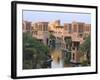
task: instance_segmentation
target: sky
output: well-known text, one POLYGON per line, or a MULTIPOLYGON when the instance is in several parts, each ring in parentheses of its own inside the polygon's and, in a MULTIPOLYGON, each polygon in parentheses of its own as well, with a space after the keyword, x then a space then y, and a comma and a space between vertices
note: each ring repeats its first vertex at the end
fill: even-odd
POLYGON ((33 11, 29 10, 31 11, 27 10, 24 10, 23 13, 23 20, 33 22, 41 22, 43 21, 47 22, 51 22, 56 20, 60 20, 61 22, 61 24, 68 23, 72 23, 74 21, 79 22, 83 22, 89 24, 91 23, 91 14, 87 13, 77 13, 63 12, 53 12, 47 11, 49 12, 45 11, 33 11))

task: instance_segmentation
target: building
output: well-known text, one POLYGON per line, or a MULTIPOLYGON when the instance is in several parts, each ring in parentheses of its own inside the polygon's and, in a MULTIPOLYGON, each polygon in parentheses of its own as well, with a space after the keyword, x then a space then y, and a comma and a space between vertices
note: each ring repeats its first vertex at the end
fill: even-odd
POLYGON ((62 51, 62 55, 64 51, 67 54, 66 52, 68 52, 69 44, 66 43, 65 39, 69 39, 69 42, 71 39, 71 59, 70 61, 74 63, 78 63, 80 58, 78 57, 80 57, 79 54, 79 45, 83 43, 87 36, 90 35, 91 31, 91 26, 92 25, 81 22, 75 22, 75 21, 71 23, 66 23, 63 25, 61 25, 60 20, 55 20, 57 21, 49 22, 34 22, 36 23, 32 22, 32 23, 25 21, 23 23, 23 32, 31 32, 33 37, 34 37, 45 44, 50 46, 50 40, 51 42, 50 35, 51 34, 55 37, 54 41, 55 39, 55 48, 63 50, 62 51))
POLYGON ((35 22, 37 23, 33 23, 31 24, 32 28, 32 36, 43 42, 45 44, 49 43, 48 42, 48 34, 49 36, 48 27, 48 22, 35 22))
POLYGON ((58 21, 55 21, 51 23, 49 23, 49 31, 52 31, 52 34, 56 37, 56 41, 58 45, 59 43, 60 49, 64 50, 62 51, 67 51, 68 53, 68 46, 65 41, 64 39, 66 38, 70 38, 72 40, 71 51, 71 62, 77 63, 79 60, 79 56, 80 58, 79 53, 79 45, 82 44, 87 36, 90 35, 91 29, 91 25, 90 24, 86 24, 81 22, 78 22, 66 23, 62 26, 60 23, 60 20, 56 20, 58 21))
POLYGON ((31 22, 25 21, 23 21, 22 26, 22 31, 25 32, 31 32, 31 22))

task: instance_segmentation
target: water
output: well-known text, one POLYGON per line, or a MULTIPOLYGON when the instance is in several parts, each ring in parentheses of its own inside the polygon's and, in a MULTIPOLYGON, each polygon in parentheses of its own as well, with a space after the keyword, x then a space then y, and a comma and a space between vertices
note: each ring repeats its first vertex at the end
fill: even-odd
POLYGON ((62 54, 61 50, 54 50, 52 53, 52 59, 53 61, 51 63, 51 68, 63 68, 63 61, 62 54))
POLYGON ((51 68, 63 68, 63 60, 58 61, 60 62, 56 61, 53 60, 51 64, 51 68))

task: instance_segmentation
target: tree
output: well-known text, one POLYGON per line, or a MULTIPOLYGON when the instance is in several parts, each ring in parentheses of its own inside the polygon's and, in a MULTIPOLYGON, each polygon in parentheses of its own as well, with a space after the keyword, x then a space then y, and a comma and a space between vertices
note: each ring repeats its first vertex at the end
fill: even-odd
POLYGON ((71 37, 65 37, 64 39, 66 43, 67 49, 67 51, 66 56, 64 61, 66 61, 64 62, 68 64, 70 62, 71 56, 71 51, 72 41, 71 37))
POLYGON ((51 49, 55 49, 56 45, 56 40, 55 42, 56 38, 54 35, 50 34, 49 37, 50 42, 49 40, 50 43, 51 44, 49 44, 51 49))
POLYGON ((49 50, 48 46, 44 45, 43 43, 39 41, 35 38, 33 38, 31 34, 27 33, 23 33, 23 56, 24 54, 23 58, 23 62, 26 62, 23 64, 25 69, 26 67, 27 69, 27 66, 26 61, 28 64, 32 62, 32 64, 30 64, 28 68, 29 68, 30 70, 30 66, 33 66, 31 68, 42 68, 42 67, 44 63, 44 61, 45 63, 47 59, 47 55, 48 55, 50 50, 49 50))
POLYGON ((90 53, 91 43, 91 39, 90 34, 80 46, 79 50, 80 52, 83 56, 86 55, 88 65, 90 62, 90 53))
POLYGON ((66 43, 66 45, 69 47, 66 49, 71 50, 72 41, 71 37, 65 37, 64 39, 66 43))
POLYGON ((33 48, 24 48, 23 53, 24 53, 23 56, 23 64, 24 62, 23 68, 26 69, 31 69, 36 67, 36 63, 38 63, 34 60, 36 60, 36 55, 35 57, 36 53, 36 50, 33 48))

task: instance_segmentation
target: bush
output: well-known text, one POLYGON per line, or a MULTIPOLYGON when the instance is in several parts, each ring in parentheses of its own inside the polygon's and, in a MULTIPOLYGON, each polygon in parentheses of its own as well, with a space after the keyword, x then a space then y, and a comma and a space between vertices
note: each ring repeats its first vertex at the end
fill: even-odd
POLYGON ((80 65, 84 66, 88 66, 88 61, 84 61, 80 63, 82 64, 80 65))

